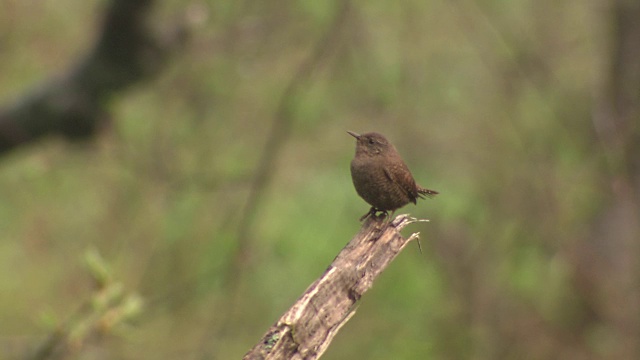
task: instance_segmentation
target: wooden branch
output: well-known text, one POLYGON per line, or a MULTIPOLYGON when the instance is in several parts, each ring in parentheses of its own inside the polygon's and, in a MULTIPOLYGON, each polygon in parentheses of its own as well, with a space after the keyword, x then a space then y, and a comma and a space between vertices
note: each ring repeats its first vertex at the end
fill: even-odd
POLYGON ((258 343, 244 356, 243 360, 282 359, 303 359, 307 360, 318 359, 328 347, 333 338, 344 324, 354 315, 356 303, 373 284, 373 282, 410 241, 418 238, 418 233, 413 234, 406 239, 398 232, 410 223, 428 220, 418 220, 407 215, 399 215, 385 227, 383 217, 371 217, 366 220, 360 231, 340 252, 322 276, 313 283, 287 312, 269 329, 258 343))

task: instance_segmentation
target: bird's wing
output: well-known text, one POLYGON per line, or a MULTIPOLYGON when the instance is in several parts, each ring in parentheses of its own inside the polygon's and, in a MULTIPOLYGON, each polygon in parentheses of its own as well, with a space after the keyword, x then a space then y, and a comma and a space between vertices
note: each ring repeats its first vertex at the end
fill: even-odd
POLYGON ((415 205, 416 199, 420 196, 416 188, 415 181, 412 176, 407 167, 404 163, 399 164, 395 164, 384 168, 384 172, 387 178, 388 178, 398 186, 409 198, 415 205))

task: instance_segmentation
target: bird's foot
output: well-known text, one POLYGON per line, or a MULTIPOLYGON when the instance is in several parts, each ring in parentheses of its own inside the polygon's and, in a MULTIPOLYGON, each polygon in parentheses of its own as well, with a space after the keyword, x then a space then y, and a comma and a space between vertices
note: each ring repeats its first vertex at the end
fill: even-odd
POLYGON ((360 217, 359 221, 361 222, 367 219, 368 217, 373 216, 375 217, 377 212, 378 212, 378 209, 374 208, 376 207, 371 207, 369 211, 361 217, 360 217))
POLYGON ((388 226, 391 222, 393 215, 395 212, 395 210, 390 213, 392 214, 389 214, 389 212, 385 210, 380 210, 374 207, 371 207, 369 211, 360 218, 359 221, 363 221, 370 217, 372 217, 376 218, 380 217, 384 220, 382 224, 383 224, 382 228, 388 226), (380 213, 380 215, 377 214, 380 213))
POLYGON ((392 223, 393 217, 395 213, 395 210, 393 210, 389 215, 389 213, 385 211, 384 214, 386 216, 386 220, 384 224, 385 226, 385 227, 390 225, 392 223))

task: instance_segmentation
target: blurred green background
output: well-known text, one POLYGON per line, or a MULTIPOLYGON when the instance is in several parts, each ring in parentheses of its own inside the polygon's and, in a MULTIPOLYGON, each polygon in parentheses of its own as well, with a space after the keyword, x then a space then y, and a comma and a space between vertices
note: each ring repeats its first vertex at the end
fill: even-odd
MULTIPOLYGON (((0 359, 24 358, 91 299, 97 286, 86 266, 87 251, 99 253, 126 294, 139 294, 143 304, 137 316, 104 329, 102 336, 86 339, 70 357, 84 359, 239 359, 322 272, 359 228, 358 218, 370 208, 353 190, 348 167, 356 144, 345 130, 382 132, 395 144, 421 185, 438 190, 442 195, 399 210, 432 222, 412 224, 404 233, 421 232, 423 255, 409 245, 362 299, 357 312, 329 347, 324 359, 631 359, 640 357, 640 270, 638 174, 628 169, 615 140, 603 138, 598 121, 607 104, 617 26, 611 2, 542 0, 488 1, 349 1, 182 1, 159 1, 151 20, 159 32, 185 19, 192 28, 188 43, 156 79, 133 87, 111 102, 111 123, 95 141, 72 144, 53 137, 3 156, 0 173, 0 359)), ((106 1, 0 0, 0 99, 5 106, 71 66, 94 42, 106 1)))

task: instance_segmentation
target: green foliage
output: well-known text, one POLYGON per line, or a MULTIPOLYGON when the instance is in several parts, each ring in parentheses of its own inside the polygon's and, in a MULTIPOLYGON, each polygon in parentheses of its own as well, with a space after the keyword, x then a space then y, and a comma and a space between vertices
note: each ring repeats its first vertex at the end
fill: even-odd
MULTIPOLYGON (((520 1, 467 3, 352 1, 345 23, 334 24, 340 2, 306 1, 277 2, 203 1, 193 4, 170 0, 157 10, 162 20, 187 9, 204 21, 193 28, 192 40, 157 81, 134 88, 112 102, 112 125, 92 144, 69 145, 52 138, 3 158, 0 168, 0 290, 13 296, 0 296, 0 342, 24 341, 24 349, 37 342, 56 324, 92 295, 93 279, 108 282, 113 272, 122 283, 119 290, 141 294, 122 303, 123 313, 143 314, 124 336, 106 343, 112 358, 173 358, 202 353, 221 359, 239 358, 319 274, 359 228, 358 217, 369 209, 353 190, 348 170, 355 143, 344 131, 380 131, 395 143, 422 185, 442 192, 440 196, 400 210, 432 221, 411 226, 409 230, 422 232, 423 256, 411 245, 382 276, 327 352, 326 359, 522 358, 544 359, 548 353, 564 346, 549 328, 557 327, 569 333, 583 325, 585 301, 571 288, 572 260, 562 249, 579 240, 604 203, 600 190, 604 166, 588 120, 592 87, 605 56, 603 40, 594 35, 608 19, 598 13, 599 4, 520 1), (331 26, 341 26, 340 34, 290 104, 292 122, 269 174, 264 193, 256 203, 246 205, 285 88, 331 26), (239 254, 239 226, 252 206, 256 215, 248 224, 247 247, 239 254), (81 254, 88 248, 96 248, 104 260, 94 254, 84 257, 93 271, 81 268, 81 254), (587 19, 595 26, 577 26, 587 19)), ((89 47, 104 2, 12 2, 0 14, 0 84, 0 95, 7 103, 37 82, 61 72, 89 47)), ((612 353, 608 328, 598 325, 586 331, 585 342, 605 356, 612 353)), ((171 23, 158 21, 153 25, 167 30, 171 23)))

